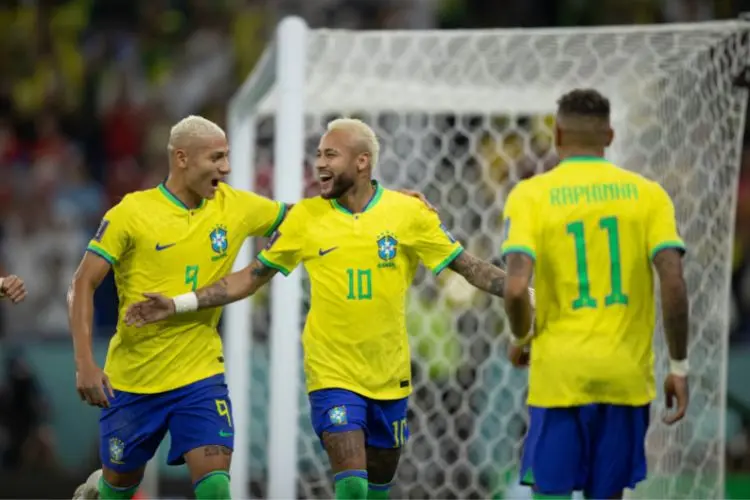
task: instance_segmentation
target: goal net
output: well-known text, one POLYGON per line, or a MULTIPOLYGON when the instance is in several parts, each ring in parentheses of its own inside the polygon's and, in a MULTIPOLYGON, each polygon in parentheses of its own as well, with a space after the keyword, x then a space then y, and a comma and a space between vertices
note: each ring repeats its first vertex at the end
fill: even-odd
MULTIPOLYGON (((616 163, 660 182, 674 199, 680 230, 689 250, 684 262, 692 309, 690 353, 692 402, 686 421, 671 429, 661 424, 662 398, 652 406, 652 424, 647 442, 650 477, 632 496, 647 498, 723 498, 725 391, 729 282, 737 182, 746 108, 746 91, 734 82, 748 60, 748 22, 728 21, 705 24, 533 30, 358 32, 333 30, 306 30, 307 58, 303 74, 306 171, 310 175, 315 146, 328 120, 344 115, 362 118, 375 129, 383 146, 375 176, 388 188, 406 187, 422 191, 439 210, 444 223, 469 251, 488 260, 499 256, 503 202, 515 182, 555 166, 551 119, 557 97, 575 87, 595 87, 611 99, 616 140, 607 157, 616 163)), ((501 302, 471 288, 450 271, 437 277, 420 271, 409 294, 408 321, 413 361, 413 387, 408 418, 412 437, 404 450, 392 498, 493 498, 516 496, 517 470, 526 423, 526 373, 512 368, 506 358, 507 327, 501 302)), ((274 141, 285 141, 284 135, 274 137, 273 123, 286 91, 276 85, 276 54, 281 38, 270 46, 229 110, 237 120, 253 118, 255 159, 268 158, 274 141)), ((269 380, 265 344, 256 337, 253 349, 250 455, 248 475, 255 495, 265 495, 269 470, 267 428, 280 415, 268 414, 269 380)), ((325 455, 311 428, 307 399, 300 385, 298 443, 296 448, 298 495, 307 498, 332 498, 332 479, 325 455)), ((667 359, 660 324, 656 335, 658 380, 663 380, 667 359)), ((308 306, 307 281, 303 278, 305 310, 308 306)), ((246 158, 234 157, 233 168, 238 169, 246 158)), ((275 176, 291 175, 277 165, 275 176)), ((237 406, 234 413, 251 411, 237 406)))

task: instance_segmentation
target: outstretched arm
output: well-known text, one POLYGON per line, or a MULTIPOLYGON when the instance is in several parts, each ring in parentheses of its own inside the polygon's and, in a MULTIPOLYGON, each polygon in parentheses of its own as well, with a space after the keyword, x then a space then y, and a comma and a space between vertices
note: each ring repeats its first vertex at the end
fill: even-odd
POLYGON ((197 309, 202 309, 222 306, 245 298, 254 294, 274 276, 278 271, 263 264, 257 257, 249 266, 225 277, 213 284, 199 289, 195 292, 197 300, 197 309))
POLYGON ((528 337, 532 324, 532 309, 528 289, 533 270, 533 261, 528 255, 521 253, 509 253, 506 257, 507 276, 505 280, 505 310, 510 322, 512 335, 517 339, 523 339, 528 337))
POLYGON ((160 294, 150 293, 144 293, 145 300, 131 305, 128 309, 125 316, 125 322, 129 325, 141 326, 163 320, 173 315, 190 312, 200 309, 218 307, 241 300, 254 294, 276 274, 277 270, 269 267, 256 258, 250 265, 243 269, 228 275, 210 285, 188 293, 171 298, 166 297, 160 294))
POLYGON ((476 257, 465 250, 449 264, 448 268, 463 276, 472 285, 479 289, 499 297, 503 297, 506 278, 506 274, 503 270, 492 264, 476 257))

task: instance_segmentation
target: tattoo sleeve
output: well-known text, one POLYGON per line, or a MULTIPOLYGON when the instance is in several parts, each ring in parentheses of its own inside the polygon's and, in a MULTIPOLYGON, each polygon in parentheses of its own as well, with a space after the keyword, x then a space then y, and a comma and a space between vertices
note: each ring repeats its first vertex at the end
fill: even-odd
POLYGON ((512 253, 506 256, 506 270, 507 274, 505 296, 505 309, 510 323, 512 334, 519 339, 526 336, 531 328, 532 316, 528 287, 533 270, 533 261, 527 255, 519 253, 512 253))
POLYGON ((452 270, 461 275, 471 284, 477 288, 494 295, 500 297, 504 296, 505 281, 506 273, 501 269, 488 262, 480 259, 472 255, 467 251, 463 251, 448 267, 452 270))
POLYGON ((675 249, 664 249, 656 254, 654 258, 654 265, 659 276, 661 297, 661 304, 664 329, 669 351, 670 358, 676 360, 683 360, 687 358, 687 349, 689 333, 689 303, 687 293, 687 287, 683 276, 682 261, 679 251, 675 249))
POLYGON ((199 289, 195 292, 197 296, 199 309, 218 307, 243 299, 253 294, 264 285, 278 272, 274 269, 269 268, 256 258, 250 266, 231 274, 208 286, 199 289))

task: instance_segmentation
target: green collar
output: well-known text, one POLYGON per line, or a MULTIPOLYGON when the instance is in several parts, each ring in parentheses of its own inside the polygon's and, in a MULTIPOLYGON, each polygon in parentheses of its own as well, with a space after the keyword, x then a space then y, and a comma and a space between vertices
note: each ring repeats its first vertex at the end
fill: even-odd
POLYGON ((569 157, 563 160, 559 164, 561 165, 565 163, 573 162, 580 163, 608 163, 608 160, 602 157, 590 155, 582 155, 580 156, 575 156, 569 157))
MULTIPOLYGON (((188 207, 180 200, 166 187, 165 183, 161 182, 157 188, 170 202, 182 209, 187 210, 192 210, 188 207)), ((196 209, 202 208, 205 203, 205 199, 202 199, 200 203, 196 209)))
MULTIPOLYGON (((372 197, 361 212, 363 213, 373 208, 378 202, 381 199, 384 189, 378 182, 373 180, 372 183, 373 187, 375 187, 375 192, 372 197)), ((351 211, 345 207, 341 205, 338 201, 334 199, 331 203, 335 209, 339 211, 348 215, 353 215, 351 211)))

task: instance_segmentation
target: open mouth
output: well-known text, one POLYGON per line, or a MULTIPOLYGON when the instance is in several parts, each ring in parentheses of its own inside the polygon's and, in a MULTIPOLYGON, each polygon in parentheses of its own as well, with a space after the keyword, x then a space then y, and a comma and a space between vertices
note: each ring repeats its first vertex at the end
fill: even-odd
POLYGON ((318 178, 321 185, 328 184, 333 178, 333 174, 332 174, 328 172, 321 172, 318 174, 318 178))
POLYGON ((218 187, 218 185, 220 181, 220 179, 212 179, 211 184, 214 188, 218 187))

